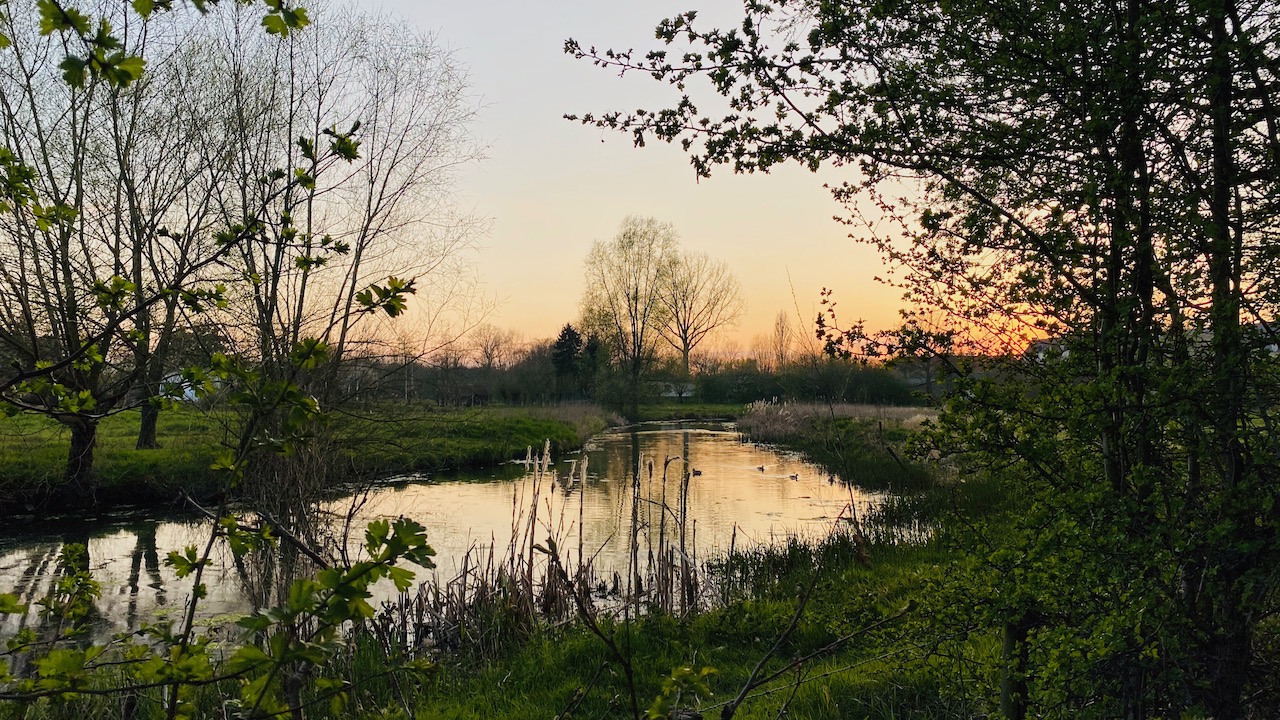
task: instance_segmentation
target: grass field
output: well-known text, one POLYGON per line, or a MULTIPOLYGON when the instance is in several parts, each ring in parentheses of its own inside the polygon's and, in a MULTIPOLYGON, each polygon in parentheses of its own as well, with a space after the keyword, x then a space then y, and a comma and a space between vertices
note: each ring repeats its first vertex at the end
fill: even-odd
MULTIPOLYGON (((595 406, 442 408, 398 403, 330 413, 328 428, 336 462, 349 476, 403 472, 426 472, 487 466, 524 456, 527 446, 541 447, 548 439, 557 453, 571 449, 621 419, 595 406)), ((229 413, 185 407, 162 411, 157 434, 161 449, 135 450, 139 413, 129 411, 102 420, 95 455, 95 472, 102 502, 142 502, 172 499, 178 489, 205 495, 222 481, 209 467, 219 453, 234 442, 235 417, 229 413)), ((0 417, 0 499, 39 495, 60 482, 68 451, 69 432, 62 426, 41 416, 0 417)))
MULTIPOLYGON (((95 466, 99 484, 107 489, 127 485, 139 493, 170 487, 198 488, 211 480, 210 465, 227 437, 224 425, 230 418, 189 409, 161 412, 157 434, 163 448, 138 452, 135 448, 139 423, 139 413, 131 412, 105 418, 100 425, 95 453, 95 466)), ((56 485, 60 481, 67 458, 70 432, 63 426, 39 416, 0 417, 0 494, 7 495, 56 485)))
POLYGON ((648 421, 696 420, 732 420, 742 415, 747 409, 746 405, 736 404, 683 403, 671 403, 667 404, 643 405, 639 408, 640 415, 639 420, 643 422, 648 421))

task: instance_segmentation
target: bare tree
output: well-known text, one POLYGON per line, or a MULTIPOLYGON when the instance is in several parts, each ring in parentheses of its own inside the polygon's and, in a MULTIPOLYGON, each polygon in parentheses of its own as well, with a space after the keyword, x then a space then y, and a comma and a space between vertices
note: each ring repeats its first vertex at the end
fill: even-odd
MULTIPOLYGON (((215 199, 230 179, 229 138, 219 130, 225 115, 226 87, 203 61, 214 39, 206 27, 172 33, 164 49, 139 81, 126 88, 112 87, 103 102, 108 138, 102 145, 106 158, 100 180, 91 191, 91 206, 104 209, 100 225, 111 227, 117 244, 126 246, 128 253, 112 253, 123 261, 112 269, 131 279, 137 305, 158 280, 186 273, 193 264, 221 253, 214 236, 221 223, 215 199)), ((182 333, 195 338, 195 328, 209 323, 193 318, 192 307, 182 304, 178 294, 168 294, 150 310, 139 314, 135 323, 132 348, 135 385, 130 397, 139 405, 141 418, 137 440, 138 449, 159 447, 156 435, 159 406, 146 400, 160 393, 165 374, 176 369, 172 363, 187 359, 175 356, 175 335, 182 333)), ((149 40, 144 33, 140 45, 149 40)))
POLYGON ((472 355, 477 365, 487 370, 506 369, 514 362, 519 351, 520 335, 516 330, 498 328, 490 323, 484 323, 475 327, 470 334, 472 355))
POLYGON ((680 354, 685 375, 690 373, 690 354, 709 334, 716 330, 733 325, 746 307, 739 283, 724 261, 714 259, 704 253, 683 252, 672 266, 660 297, 666 316, 666 323, 659 328, 662 337, 680 354))
MULTIPOLYGON (((144 408, 140 447, 154 445, 155 414, 149 403, 174 362, 174 333, 190 333, 196 324, 220 326, 217 343, 267 367, 285 367, 301 338, 319 338, 333 359, 381 339, 375 322, 357 332, 355 319, 373 307, 361 297, 390 274, 401 277, 399 288, 424 287, 432 273, 447 279, 424 289, 437 298, 465 292, 459 252, 471 238, 472 222, 451 212, 448 192, 454 170, 479 152, 465 129, 472 112, 462 71, 429 37, 409 34, 401 24, 355 16, 325 17, 325 26, 280 37, 261 32, 261 14, 225 3, 210 18, 185 24, 137 18, 115 23, 124 54, 147 55, 147 72, 125 84, 89 72, 80 84, 63 82, 66 45, 61 37, 41 35, 31 2, 16 0, 0 5, 0 30, 11 43, 0 57, 0 162, 13 181, 0 208, 0 356, 39 383, 4 382, 6 403, 49 416, 68 427, 72 438, 64 482, 67 496, 90 499, 97 424, 105 414, 132 407, 144 408), (353 163, 339 168, 330 162, 329 144, 353 163), (39 370, 60 362, 56 372, 39 370)), ((308 390, 318 394, 330 384, 319 376, 308 390)))
POLYGON ((627 402, 630 415, 637 416, 642 378, 656 354, 656 344, 667 318, 662 296, 677 258, 678 235, 672 225, 655 219, 630 216, 625 218, 613 240, 595 242, 586 260, 584 293, 582 304, 585 328, 600 335, 607 341, 616 360, 622 366, 627 378, 627 402))
MULTIPOLYGON (((317 178, 285 198, 286 219, 263 228, 259 242, 241 246, 227 271, 240 281, 226 313, 227 325, 239 329, 231 340, 239 354, 259 365, 265 383, 296 372, 289 359, 300 341, 313 338, 327 348, 324 363, 295 379, 323 404, 333 403, 349 385, 341 376, 354 354, 371 364, 379 354, 409 368, 404 339, 365 310, 371 285, 382 281, 435 297, 443 305, 468 292, 466 254, 477 223, 453 210, 451 191, 457 170, 481 154, 467 127, 475 113, 463 70, 432 36, 415 32, 399 21, 347 11, 316 10, 308 31, 269 38, 253 31, 258 19, 244 8, 230 7, 224 19, 220 60, 235 88, 229 133, 236 138, 234 168, 237 178, 252 178, 279 166, 306 168, 314 151, 297 137, 323 137, 348 128, 360 143, 347 173, 317 178)), ((275 467, 271 484, 247 482, 245 488, 284 513, 301 515, 307 497, 327 480, 320 473, 275 467), (287 476, 297 481, 283 484, 274 479, 287 476)), ((221 198, 221 211, 229 221, 258 200, 234 183, 221 198)), ((393 308, 393 315, 417 315, 416 308, 404 303, 393 308)), ((255 419, 265 426, 282 421, 278 418, 255 419)))
MULTIPOLYGON (((425 279, 465 274, 461 256, 474 234, 475 221, 453 211, 450 192, 457 169, 481 155, 467 128, 474 114, 463 71, 432 36, 415 33, 397 21, 349 12, 317 11, 309 31, 278 39, 253 35, 239 24, 257 22, 253 14, 239 9, 228 27, 224 50, 231 75, 237 79, 237 111, 233 131, 240 139, 236 172, 246 178, 288 161, 288 167, 307 163, 306 151, 294 141, 299 134, 322 136, 331 128, 358 127, 359 157, 349 172, 289 197, 290 224, 271 228, 263 243, 244 248, 237 271, 251 281, 237 307, 237 325, 250 330, 241 343, 264 362, 278 361, 302 337, 320 337, 330 346, 333 359, 340 360, 356 340, 365 346, 380 333, 377 328, 356 329, 361 307, 358 296, 372 281, 390 276, 425 279)), ((253 198, 232 195, 224 199, 229 218, 253 198)))

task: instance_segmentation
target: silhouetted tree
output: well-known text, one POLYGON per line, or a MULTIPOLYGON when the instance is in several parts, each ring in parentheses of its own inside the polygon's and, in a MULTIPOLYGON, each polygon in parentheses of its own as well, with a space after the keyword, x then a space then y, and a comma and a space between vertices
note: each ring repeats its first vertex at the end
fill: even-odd
POLYGON ((566 324, 552 346, 551 361, 555 370, 556 380, 560 394, 564 394, 565 386, 571 383, 576 389, 579 372, 579 357, 584 343, 581 334, 570 324, 566 324))
POLYGON ((662 336, 681 356, 684 375, 688 377, 690 370, 690 354, 711 332, 735 324, 745 306, 739 283, 724 261, 713 259, 704 253, 682 252, 673 266, 659 299, 666 310, 666 321, 659 329, 662 336))

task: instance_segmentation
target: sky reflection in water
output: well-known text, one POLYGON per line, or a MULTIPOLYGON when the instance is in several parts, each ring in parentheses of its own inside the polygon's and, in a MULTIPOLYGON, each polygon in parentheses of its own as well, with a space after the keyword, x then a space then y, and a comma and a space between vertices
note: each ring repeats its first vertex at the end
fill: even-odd
MULTIPOLYGON (((438 577, 452 577, 466 552, 503 557, 512 539, 513 514, 524 524, 536 489, 538 498, 536 541, 553 534, 568 559, 577 561, 580 513, 583 557, 594 557, 598 573, 626 569, 634 471, 639 468, 642 495, 639 540, 642 555, 657 542, 660 529, 670 536, 679 507, 678 495, 685 459, 697 474, 690 476, 686 538, 700 560, 728 549, 777 542, 793 535, 810 537, 824 535, 852 500, 863 513, 876 496, 850 489, 796 456, 743 442, 731 426, 648 424, 607 432, 587 445, 588 475, 585 485, 580 479, 580 453, 555 463, 555 473, 537 482, 528 476, 510 481, 473 475, 434 482, 398 483, 376 488, 359 503, 351 496, 326 504, 338 518, 356 507, 351 546, 358 546, 367 520, 402 515, 422 522, 437 553, 438 577), (677 457, 667 468, 666 513, 662 513, 663 462, 677 457)), ((162 561, 169 551, 206 541, 208 524, 187 519, 144 519, 31 527, 0 539, 0 592, 17 592, 28 603, 48 592, 62 542, 87 542, 95 579, 100 582, 98 635, 116 633, 181 610, 190 590, 190 580, 179 580, 162 561)), ((223 547, 205 576, 210 596, 200 606, 206 620, 254 610, 253 594, 223 547)), ((0 617, 0 638, 13 634, 28 619, 0 617)))

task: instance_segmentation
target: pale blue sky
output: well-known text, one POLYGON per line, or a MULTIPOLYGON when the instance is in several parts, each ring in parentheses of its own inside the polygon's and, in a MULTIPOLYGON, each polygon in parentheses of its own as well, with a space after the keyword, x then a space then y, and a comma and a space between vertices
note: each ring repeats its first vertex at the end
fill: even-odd
POLYGON ((696 8, 701 18, 736 24, 741 4, 719 0, 661 0, 657 2, 583 1, 579 0, 424 3, 417 0, 360 0, 369 6, 387 8, 422 30, 437 32, 439 39, 469 69, 472 87, 482 107, 475 131, 488 145, 488 160, 466 172, 459 190, 462 204, 492 222, 475 258, 487 290, 503 301, 491 322, 521 331, 527 339, 551 336, 577 316, 582 263, 592 242, 610 237, 627 214, 651 215, 677 226, 684 246, 726 259, 744 287, 749 307, 736 333, 744 346, 770 328, 779 309, 795 316, 791 282, 807 322, 815 311, 821 287, 835 287, 845 315, 865 317, 872 326, 890 326, 896 317, 898 292, 872 282, 883 267, 874 251, 847 238, 847 230, 831 218, 841 211, 821 184, 841 178, 833 172, 815 175, 791 166, 769 175, 735 176, 725 173, 699 183, 679 148, 659 144, 636 150, 629 137, 584 127, 561 118, 566 113, 654 106, 673 97, 673 91, 643 76, 620 77, 563 54, 562 47, 568 37, 603 48, 652 47, 656 22, 678 12, 696 8))

